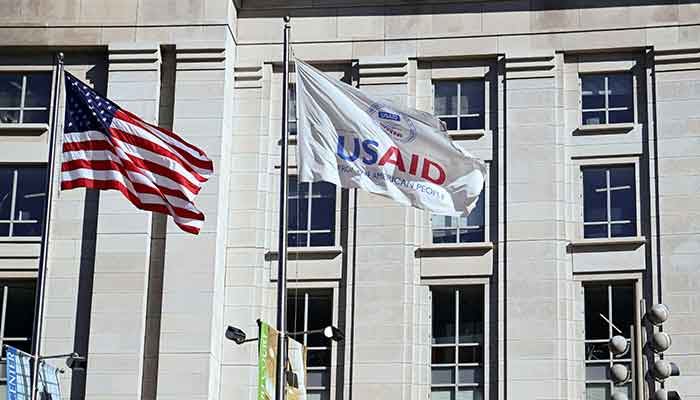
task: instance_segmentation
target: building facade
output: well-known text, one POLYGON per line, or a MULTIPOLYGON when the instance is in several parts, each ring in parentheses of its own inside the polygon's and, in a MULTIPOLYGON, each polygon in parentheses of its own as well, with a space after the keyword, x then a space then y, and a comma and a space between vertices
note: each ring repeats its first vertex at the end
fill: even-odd
POLYGON ((42 347, 44 355, 76 352, 87 356, 87 370, 68 370, 60 377, 64 395, 73 399, 256 399, 257 355, 254 343, 238 346, 223 337, 227 324, 256 336, 256 319, 275 321, 283 15, 291 15, 293 55, 362 90, 440 115, 457 143, 488 163, 488 181, 476 210, 467 218, 443 218, 363 192, 321 183, 299 184, 295 177, 294 135, 290 136, 289 327, 296 332, 334 324, 346 333, 340 344, 312 335, 294 335, 308 346, 310 399, 367 399, 608 399, 613 391, 625 391, 631 399, 644 400, 657 385, 645 378, 641 316, 645 307, 663 301, 672 312, 664 328, 674 339, 665 357, 679 364, 682 374, 664 384, 686 399, 700 399, 700 140, 700 4, 683 0, 560 1, 254 0, 3 0, 0 35, 0 343, 30 350, 47 158, 55 53, 65 52, 66 69, 123 107, 182 136, 206 151, 214 161, 215 173, 196 201, 207 217, 199 236, 186 235, 164 216, 136 210, 121 194, 81 189, 54 193, 42 347), (613 386, 607 373, 613 362, 629 365, 631 380, 623 386, 613 386), (631 351, 613 360, 605 344, 616 333, 628 338, 631 351))

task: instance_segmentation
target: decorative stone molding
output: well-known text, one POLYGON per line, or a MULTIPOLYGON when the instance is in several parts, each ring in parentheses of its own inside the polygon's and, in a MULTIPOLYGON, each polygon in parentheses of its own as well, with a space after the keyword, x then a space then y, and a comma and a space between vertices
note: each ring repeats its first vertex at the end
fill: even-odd
POLYGON ((158 70, 161 62, 161 57, 160 46, 156 43, 150 41, 145 43, 117 43, 109 45, 108 50, 109 71, 141 71, 158 70))
POLYGON ((202 42, 182 43, 176 45, 176 60, 177 70, 202 70, 225 69, 226 51, 226 44, 223 42, 202 42))
POLYGON ((671 49, 657 50, 653 51, 654 62, 656 67, 656 72, 687 70, 695 70, 700 69, 700 48, 680 48, 678 49, 671 49))
POLYGON ((555 69, 554 54, 544 54, 530 57, 505 57, 505 66, 507 79, 536 78, 541 78, 554 77, 555 69))
POLYGON ((359 73, 360 85, 408 83, 408 60, 404 58, 376 57, 371 58, 360 58, 357 64, 359 73))
POLYGON ((261 88, 263 85, 263 69, 262 65, 242 65, 234 66, 234 72, 235 88, 261 88))

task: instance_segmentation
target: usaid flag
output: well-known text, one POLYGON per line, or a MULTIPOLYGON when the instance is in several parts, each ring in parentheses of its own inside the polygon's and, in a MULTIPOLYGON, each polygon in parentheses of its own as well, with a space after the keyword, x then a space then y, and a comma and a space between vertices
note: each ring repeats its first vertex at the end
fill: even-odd
POLYGON ((296 59, 297 83, 296 87, 299 173, 302 182, 328 181, 346 188, 358 188, 391 198, 401 203, 430 211, 437 214, 457 216, 467 214, 472 210, 484 185, 486 169, 483 163, 452 142, 439 119, 428 113, 400 106, 386 100, 371 98, 356 88, 329 77, 307 64, 296 59))

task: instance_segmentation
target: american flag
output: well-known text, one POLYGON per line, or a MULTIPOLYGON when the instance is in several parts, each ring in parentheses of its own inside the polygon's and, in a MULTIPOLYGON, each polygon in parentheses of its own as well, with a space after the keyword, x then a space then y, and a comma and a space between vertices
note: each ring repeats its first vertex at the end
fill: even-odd
POLYGON ((66 95, 66 108, 64 125, 61 188, 65 190, 81 187, 118 190, 138 208, 171 215, 178 226, 186 232, 197 234, 203 225, 204 215, 194 204, 194 198, 213 171, 213 163, 203 151, 185 141, 174 133, 146 122, 100 95, 66 71, 65 75, 66 95))

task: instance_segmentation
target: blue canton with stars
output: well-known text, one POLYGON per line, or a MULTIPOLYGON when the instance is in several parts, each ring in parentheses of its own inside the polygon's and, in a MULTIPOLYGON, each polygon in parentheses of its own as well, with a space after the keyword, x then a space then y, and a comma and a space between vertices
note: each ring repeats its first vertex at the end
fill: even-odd
POLYGON ((65 74, 66 100, 66 107, 64 127, 64 133, 83 132, 91 130, 101 132, 109 136, 109 128, 116 112, 119 108, 112 102, 98 94, 88 86, 67 72, 65 74))

